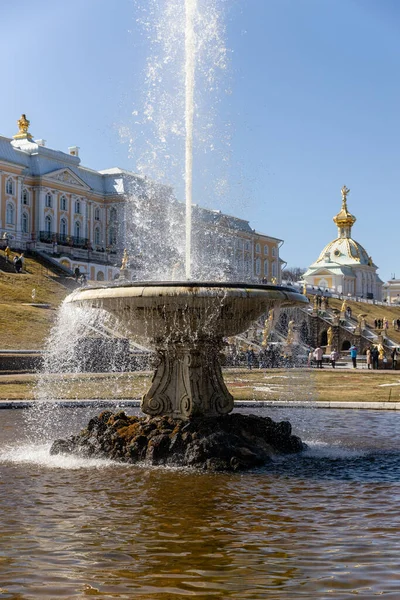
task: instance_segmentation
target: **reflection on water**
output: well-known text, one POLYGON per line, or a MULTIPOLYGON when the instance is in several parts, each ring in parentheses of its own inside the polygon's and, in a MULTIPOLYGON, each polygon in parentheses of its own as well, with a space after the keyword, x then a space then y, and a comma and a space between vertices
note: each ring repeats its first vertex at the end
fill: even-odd
MULTIPOLYGON (((256 599, 341 598, 399 598, 399 549, 400 451, 396 433, 396 414, 386 412, 264 409, 275 419, 290 418, 295 433, 309 443, 309 450, 302 456, 280 459, 264 469, 242 474, 213 474, 161 468, 146 468, 70 457, 48 456, 49 443, 33 444, 31 434, 24 434, 25 418, 22 411, 1 411, 0 456, 0 598, 25 599, 139 598, 143 599, 214 598, 256 599)), ((64 431, 70 431, 88 420, 88 410, 80 409, 75 411, 65 410, 64 431)))

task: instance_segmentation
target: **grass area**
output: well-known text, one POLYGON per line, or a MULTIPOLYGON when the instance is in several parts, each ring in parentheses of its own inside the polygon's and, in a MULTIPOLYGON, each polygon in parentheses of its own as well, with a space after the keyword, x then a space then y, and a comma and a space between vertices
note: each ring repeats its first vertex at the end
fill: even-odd
MULTIPOLYGON (((297 369, 290 370, 278 369, 248 371, 239 369, 224 371, 224 377, 228 388, 236 400, 302 400, 370 402, 391 401, 400 401, 400 371, 374 371, 365 369, 349 370, 334 370, 329 368, 321 370, 297 369)), ((150 385, 152 375, 149 371, 123 374, 103 374, 53 375, 46 381, 51 398, 79 399, 140 398, 150 385)), ((32 374, 23 375, 0 375, 0 401, 10 399, 33 399, 37 376, 32 374)))
MULTIPOLYGON (((400 347, 400 331, 394 330, 392 323, 393 319, 400 319, 400 307, 383 306, 365 303, 350 301, 346 301, 346 304, 351 308, 353 317, 357 318, 359 314, 366 314, 366 321, 369 326, 374 327, 374 319, 382 319, 387 318, 389 323, 389 328, 387 332, 388 336, 396 342, 400 347)), ((343 301, 333 298, 329 298, 329 307, 339 309, 340 311, 343 301)))
POLYGON ((4 273, 0 271, 0 324, 1 338, 0 345, 2 349, 39 349, 43 347, 44 342, 55 319, 56 310, 62 301, 70 291, 62 284, 60 279, 49 270, 38 263, 34 259, 26 258, 24 268, 24 273, 4 273), (50 304, 51 308, 47 309, 23 305, 31 302, 50 304), (36 289, 36 295, 34 301, 32 297, 32 289, 36 289))

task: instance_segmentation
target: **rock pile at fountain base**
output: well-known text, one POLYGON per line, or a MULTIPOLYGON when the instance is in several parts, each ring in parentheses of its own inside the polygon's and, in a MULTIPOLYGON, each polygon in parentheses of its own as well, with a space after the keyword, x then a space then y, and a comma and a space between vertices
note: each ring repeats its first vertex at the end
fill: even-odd
POLYGON ((300 452, 306 447, 299 437, 292 435, 290 423, 286 421, 276 422, 267 417, 234 413, 218 417, 199 417, 186 421, 165 416, 149 417, 128 416, 122 411, 116 413, 106 411, 91 419, 86 427, 80 433, 65 440, 56 440, 50 449, 51 454, 77 454, 81 456, 108 458, 122 462, 191 467, 213 471, 236 471, 261 466, 269 462, 274 455, 300 452))

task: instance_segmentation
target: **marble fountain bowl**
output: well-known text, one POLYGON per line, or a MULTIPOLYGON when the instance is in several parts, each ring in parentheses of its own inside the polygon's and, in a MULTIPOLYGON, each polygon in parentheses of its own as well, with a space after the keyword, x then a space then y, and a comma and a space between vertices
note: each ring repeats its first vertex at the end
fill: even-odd
POLYGON ((224 337, 232 336, 243 332, 258 318, 274 307, 301 305, 305 306, 308 302, 307 298, 294 289, 287 287, 241 283, 201 282, 120 282, 103 286, 96 286, 79 289, 67 297, 66 302, 102 309, 116 316, 124 328, 127 336, 152 348, 157 352, 159 360, 150 389, 143 397, 141 407, 144 412, 152 416, 163 415, 185 419, 195 416, 215 416, 229 413, 233 408, 233 398, 224 384, 219 359, 224 337))

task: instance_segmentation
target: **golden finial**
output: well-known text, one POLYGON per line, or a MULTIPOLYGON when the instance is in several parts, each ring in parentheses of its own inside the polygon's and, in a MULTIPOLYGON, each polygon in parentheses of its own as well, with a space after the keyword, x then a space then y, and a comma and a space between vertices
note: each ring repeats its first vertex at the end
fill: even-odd
POLYGON ((347 199, 347 195, 348 195, 350 191, 351 190, 347 188, 346 185, 344 185, 341 190, 342 197, 342 201, 343 205, 346 205, 347 199))
POLYGON ((15 139, 25 139, 32 140, 33 136, 29 133, 28 128, 29 130, 30 121, 27 119, 25 114, 22 114, 20 119, 17 121, 18 129, 19 127, 19 132, 15 135, 12 137, 15 139))

